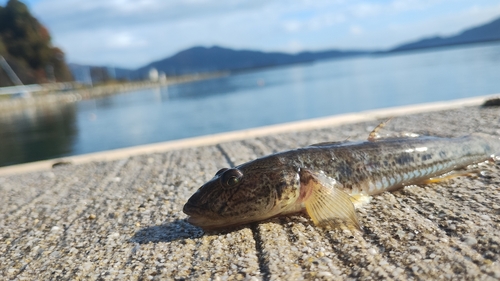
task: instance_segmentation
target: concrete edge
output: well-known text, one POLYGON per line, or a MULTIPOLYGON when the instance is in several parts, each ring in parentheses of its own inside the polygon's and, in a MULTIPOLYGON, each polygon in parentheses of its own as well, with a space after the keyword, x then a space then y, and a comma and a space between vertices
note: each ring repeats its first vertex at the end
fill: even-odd
POLYGON ((122 159, 133 156, 153 153, 157 153, 185 148, 212 145, 220 143, 264 136, 272 134, 323 128, 330 126, 336 126, 398 116, 418 113, 444 110, 458 108, 466 106, 477 106, 492 98, 498 98, 499 93, 491 95, 447 101, 395 107, 365 111, 354 113, 343 114, 286 123, 228 132, 189 138, 131 147, 60 158, 27 163, 3 167, 0 167, 0 176, 52 169, 54 164, 61 163, 79 164, 94 161, 110 161, 122 159))

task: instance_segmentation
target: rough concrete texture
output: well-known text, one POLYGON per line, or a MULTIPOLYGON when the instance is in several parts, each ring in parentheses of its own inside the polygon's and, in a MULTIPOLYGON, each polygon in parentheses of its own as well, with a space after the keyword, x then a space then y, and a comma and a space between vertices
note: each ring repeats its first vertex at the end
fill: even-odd
MULTIPOLYGON (((122 160, 74 165, 60 165, 51 170, 0 177, 0 277, 10 280, 183 280, 187 279, 208 280, 439 280, 500 280, 500 162, 480 166, 481 173, 474 176, 454 178, 442 183, 407 187, 399 191, 374 196, 372 202, 357 211, 364 231, 326 230, 315 227, 306 216, 281 217, 223 232, 206 233, 186 222, 181 208, 191 194, 220 168, 244 162, 266 154, 330 140, 363 140, 381 120, 314 130, 279 134, 214 145, 132 157, 122 160)), ((415 132, 429 135, 452 136, 480 132, 500 136, 500 107, 469 107, 459 109, 397 117, 390 121, 382 133, 401 132, 415 132)))

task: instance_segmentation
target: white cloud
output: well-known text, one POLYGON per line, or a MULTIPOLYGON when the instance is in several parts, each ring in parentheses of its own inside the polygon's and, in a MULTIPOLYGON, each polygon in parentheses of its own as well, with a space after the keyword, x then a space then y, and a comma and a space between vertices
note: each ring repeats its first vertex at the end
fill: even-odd
POLYGON ((283 24, 284 29, 289 32, 296 32, 301 30, 303 25, 300 21, 294 20, 290 20, 292 21, 285 21, 283 24))
POLYGON ((363 29, 360 26, 356 25, 352 25, 349 30, 351 34, 358 35, 362 34, 363 33, 363 29))
POLYGON ((322 29, 325 28, 344 22, 346 19, 344 15, 335 13, 329 13, 325 14, 322 14, 310 20, 308 24, 309 29, 314 30, 322 29))
POLYGON ((423 10, 429 7, 431 7, 439 4, 443 2, 443 0, 395 0, 390 3, 389 8, 391 10, 394 12, 402 12, 414 10, 423 10))
POLYGON ((492 6, 473 6, 463 10, 452 13, 445 14, 438 18, 432 18, 410 23, 397 23, 389 25, 388 29, 397 34, 408 33, 409 30, 413 33, 407 35, 407 40, 413 40, 422 37, 428 37, 437 35, 444 36, 449 36, 454 35, 466 29, 480 25, 499 17, 500 15, 500 4, 492 6))
POLYGON ((117 33, 111 34, 106 38, 106 44, 105 42, 106 47, 113 49, 116 48, 126 48, 143 47, 148 45, 147 41, 136 37, 128 32, 121 32, 117 33))
POLYGON ((383 8, 382 6, 378 4, 365 3, 361 3, 359 4, 353 5, 349 10, 352 15, 359 18, 362 18, 370 16, 374 16, 382 12, 383 8))

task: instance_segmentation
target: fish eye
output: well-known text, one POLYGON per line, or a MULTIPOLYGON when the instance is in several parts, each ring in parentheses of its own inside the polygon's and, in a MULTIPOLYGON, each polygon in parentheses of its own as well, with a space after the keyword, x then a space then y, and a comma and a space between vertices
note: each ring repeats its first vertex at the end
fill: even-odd
POLYGON ((224 171, 221 177, 221 184, 225 187, 233 187, 237 185, 241 182, 243 175, 241 171, 237 169, 226 169, 228 170, 224 171))
POLYGON ((215 175, 216 176, 217 176, 230 169, 227 168, 223 168, 219 170, 215 175))

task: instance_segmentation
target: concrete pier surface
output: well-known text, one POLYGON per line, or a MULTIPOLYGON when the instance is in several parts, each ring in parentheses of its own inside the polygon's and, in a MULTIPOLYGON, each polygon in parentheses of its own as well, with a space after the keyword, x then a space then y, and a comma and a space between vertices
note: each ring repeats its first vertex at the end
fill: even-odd
POLYGON ((50 161, 0 169, 0 279, 13 280, 345 280, 500 280, 500 162, 485 164, 470 169, 482 171, 474 176, 457 177, 441 183, 406 187, 398 191, 374 196, 371 202, 357 211, 363 231, 327 230, 314 226, 307 216, 280 217, 226 231, 206 233, 186 222, 182 207, 189 197, 221 168, 242 163, 263 155, 325 141, 363 140, 376 125, 390 116, 395 116, 380 133, 389 135, 404 132, 443 136, 458 136, 478 132, 500 137, 500 106, 483 107, 475 103, 451 108, 414 111, 407 109, 377 111, 363 117, 321 120, 285 126, 288 130, 280 130, 279 126, 264 130, 209 137, 157 146, 153 149, 125 150, 96 155, 70 158, 63 161, 50 161))

